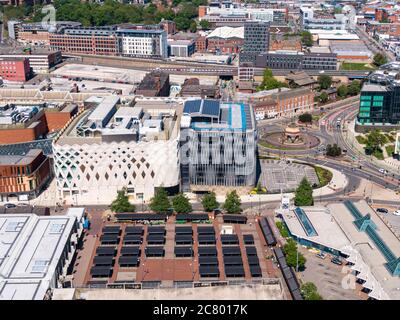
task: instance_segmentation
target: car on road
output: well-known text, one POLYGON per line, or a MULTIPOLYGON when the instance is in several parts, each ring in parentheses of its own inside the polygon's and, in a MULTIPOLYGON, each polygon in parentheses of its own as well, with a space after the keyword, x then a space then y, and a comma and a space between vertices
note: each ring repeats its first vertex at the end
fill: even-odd
POLYGON ((397 210, 393 212, 393 215, 400 216, 400 210, 397 210))
POLYGON ((342 260, 338 257, 333 257, 331 260, 331 262, 337 265, 341 265, 343 264, 342 260))
POLYGON ((16 205, 11 203, 7 203, 3 205, 5 206, 4 207, 8 209, 11 208, 15 208, 16 206, 16 205))
POLYGON ((326 71, 322 70, 318 72, 321 74, 326 73, 324 72, 326 71))
POLYGON ((377 207, 376 212, 381 213, 387 214, 388 213, 388 209, 384 208, 378 208, 377 207))
POLYGON ((384 174, 388 173, 386 172, 388 171, 382 168, 380 168, 379 171, 380 173, 384 174))
POLYGON ((316 258, 317 257, 321 259, 325 259, 327 255, 323 252, 320 252, 316 254, 316 258))

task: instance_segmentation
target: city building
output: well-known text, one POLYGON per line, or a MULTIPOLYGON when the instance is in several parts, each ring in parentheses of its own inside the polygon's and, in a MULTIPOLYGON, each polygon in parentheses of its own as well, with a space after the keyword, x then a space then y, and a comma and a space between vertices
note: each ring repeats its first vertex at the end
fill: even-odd
POLYGON ((181 57, 189 57, 193 54, 195 53, 195 41, 193 40, 178 40, 168 39, 168 56, 181 57))
POLYGON ((207 51, 217 53, 229 54, 232 53, 238 53, 240 49, 244 43, 244 27, 239 27, 235 28, 229 27, 219 27, 214 30, 207 36, 207 40, 208 44, 207 47, 207 51))
POLYGON ((318 82, 307 74, 307 73, 303 71, 298 71, 300 72, 290 72, 287 76, 286 74, 285 79, 288 83, 290 88, 296 88, 300 87, 304 88, 308 88, 312 90, 316 88, 318 86, 318 82))
POLYGON ((400 123, 400 106, 399 102, 400 92, 400 83, 397 81, 393 81, 387 85, 376 83, 365 83, 361 89, 359 111, 356 120, 355 128, 357 132, 361 132, 376 129, 391 130, 398 127, 400 123))
POLYGON ((55 50, 59 50, 66 53, 72 53, 114 56, 119 54, 119 49, 117 36, 115 35, 116 28, 115 26, 111 27, 105 26, 107 27, 65 27, 61 28, 55 33, 50 33, 49 40, 50 47, 55 50))
POLYGON ((62 58, 61 51, 57 51, 41 48, 26 48, 28 49, 8 47, 0 49, 0 58, 7 59, 17 59, 15 58, 25 59, 25 58, 29 60, 29 64, 31 68, 33 73, 38 74, 48 73, 50 69, 61 62, 62 58))
POLYGON ((170 89, 169 74, 159 71, 152 71, 145 76, 136 89, 135 92, 136 95, 141 95, 147 97, 167 97, 170 93, 170 89))
POLYGON ((304 70, 337 70, 337 56, 333 53, 312 53, 282 50, 270 51, 266 53, 261 53, 256 56, 255 66, 260 68, 281 69, 304 70))
POLYGON ((400 258, 400 241, 376 213, 365 201, 353 202, 347 200, 342 203, 335 203, 329 204, 325 207, 294 207, 277 209, 276 213, 282 217, 291 235, 302 245, 315 248, 343 258, 347 264, 349 271, 362 286, 364 292, 368 294, 369 298, 379 300, 400 300, 400 258))
POLYGON ((332 53, 336 54, 338 60, 346 60, 355 61, 359 60, 364 61, 371 59, 373 56, 372 52, 370 51, 362 41, 330 41, 330 49, 332 53))
POLYGON ((381 34, 388 34, 389 36, 393 36, 397 37, 400 36, 400 23, 381 23, 377 21, 367 21, 365 28, 366 32, 370 34, 370 35, 381 34))
POLYGON ((253 81, 254 79, 254 67, 252 63, 240 63, 238 67, 238 78, 239 82, 242 81, 253 81))
POLYGON ((259 117, 263 112, 263 118, 284 117, 293 117, 306 112, 313 112, 315 103, 314 101, 315 93, 308 88, 296 88, 298 89, 286 90, 277 90, 279 91, 259 99, 256 96, 254 100, 253 98, 255 111, 259 117))
POLYGON ((267 22, 253 21, 249 21, 244 24, 244 43, 242 51, 240 55, 240 62, 250 62, 255 63, 258 55, 267 52, 269 49, 269 30, 270 24, 267 22))
POLYGON ((164 20, 161 20, 160 25, 161 29, 162 29, 167 32, 168 35, 172 35, 176 33, 176 23, 174 21, 166 20, 162 19, 164 20))
POLYGON ((167 31, 160 29, 120 29, 116 31, 116 33, 119 39, 119 51, 122 56, 147 58, 149 57, 158 58, 167 58, 168 56, 167 31))
POLYGON ((205 36, 199 36, 196 40, 195 44, 196 52, 198 52, 203 53, 207 51, 208 42, 207 41, 207 37, 205 36))
POLYGON ((0 197, 1 201, 7 201, 10 196, 16 197, 20 200, 26 200, 30 198, 35 198, 49 180, 51 175, 50 168, 49 159, 43 154, 42 150, 35 149, 31 149, 27 154, 22 156, 16 155, 0 155, 0 197))
POLYGON ((163 100, 158 98, 136 99, 135 103, 121 104, 119 96, 108 96, 98 100, 97 105, 82 112, 53 144, 54 170, 57 183, 58 196, 62 199, 77 203, 84 201, 91 203, 110 203, 117 196, 117 191, 126 188, 129 196, 133 199, 146 201, 154 196, 155 188, 164 187, 171 193, 177 192, 179 188, 179 133, 182 105, 177 102, 163 100))
POLYGON ((182 190, 202 191, 210 190, 214 187, 223 188, 222 187, 239 189, 254 186, 256 177, 256 165, 257 131, 253 112, 249 105, 241 103, 222 103, 216 100, 192 100, 185 102, 181 124, 181 178, 182 190))
POLYGON ((31 70, 28 58, 21 59, 23 58, 0 58, 0 77, 4 80, 14 81, 19 82, 25 82, 30 78, 31 74, 31 70))
POLYGON ((288 20, 289 13, 288 8, 277 8, 254 6, 250 4, 232 3, 227 4, 223 3, 211 3, 207 6, 199 6, 199 21, 205 20, 210 22, 212 26, 217 27, 224 26, 228 26, 232 27, 237 26, 243 26, 243 23, 248 20, 257 20, 267 22, 272 22, 286 24, 288 20))
POLYGON ((307 7, 300 7, 300 22, 301 26, 305 29, 317 29, 334 30, 338 30, 355 29, 356 17, 354 13, 350 11, 343 14, 328 14, 323 11, 317 10, 307 7))
POLYGON ((50 45, 50 34, 56 32, 61 28, 70 27, 77 27, 81 26, 81 22, 59 21, 55 21, 57 22, 45 24, 41 22, 28 23, 20 22, 8 24, 9 30, 11 29, 12 33, 10 37, 16 40, 25 44, 42 45, 50 45))
POLYGON ((270 49, 271 51, 282 50, 289 50, 300 51, 302 50, 302 46, 300 37, 294 36, 292 37, 285 38, 279 37, 279 38, 272 41, 271 41, 270 45, 270 49))
POLYGON ((67 274, 76 254, 76 250, 80 245, 82 239, 85 216, 84 208, 70 208, 65 215, 47 216, 40 216, 30 213, 0 214, 0 272, 1 276, 0 283, 0 300, 49 300, 54 289, 63 287, 68 278, 67 274))
POLYGON ((214 99, 219 97, 218 87, 215 85, 201 85, 199 79, 197 78, 190 78, 185 80, 178 95, 181 97, 193 97, 210 98, 214 99))
MULTIPOLYGON (((55 103, 55 104, 38 101, 29 104, 15 94, 22 94, 30 92, 23 89, 19 89, 14 92, 11 102, 6 102, 6 98, 2 97, 2 105, 0 105, 0 144, 12 144, 32 141, 46 138, 46 134, 59 130, 65 126, 78 111, 78 105, 71 103, 55 103)), ((22 96, 27 100, 29 95, 22 96)))

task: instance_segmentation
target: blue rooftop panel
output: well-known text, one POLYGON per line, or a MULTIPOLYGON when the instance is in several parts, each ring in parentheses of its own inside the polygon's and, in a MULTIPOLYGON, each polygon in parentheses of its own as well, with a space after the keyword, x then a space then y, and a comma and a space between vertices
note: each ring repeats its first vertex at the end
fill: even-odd
POLYGON ((196 113, 200 112, 201 102, 201 100, 192 100, 190 101, 186 101, 184 107, 183 113, 186 114, 196 113))
POLYGON ((299 208, 296 208, 294 211, 303 228, 308 236, 316 236, 318 235, 315 229, 311 223, 311 222, 306 214, 303 209, 299 208))
POLYGON ((220 112, 220 102, 216 100, 203 100, 203 104, 202 108, 201 113, 207 115, 218 117, 220 112))

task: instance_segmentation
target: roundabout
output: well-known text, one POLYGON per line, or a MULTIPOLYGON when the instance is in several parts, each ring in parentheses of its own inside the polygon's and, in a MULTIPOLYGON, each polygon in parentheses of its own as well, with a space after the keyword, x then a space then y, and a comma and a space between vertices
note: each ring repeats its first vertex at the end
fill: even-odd
POLYGON ((305 131, 301 130, 295 123, 290 123, 284 130, 272 132, 266 132, 261 135, 260 141, 263 142, 271 148, 277 149, 288 150, 300 150, 311 149, 316 147, 320 145, 321 141, 317 136, 312 133, 305 131))

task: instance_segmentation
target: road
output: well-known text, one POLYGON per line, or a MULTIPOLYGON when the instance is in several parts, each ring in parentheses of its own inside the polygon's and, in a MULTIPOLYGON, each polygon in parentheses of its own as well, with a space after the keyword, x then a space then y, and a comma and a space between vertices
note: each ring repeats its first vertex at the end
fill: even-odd
POLYGON ((382 53, 386 55, 390 61, 396 61, 396 57, 389 51, 382 47, 381 44, 371 37, 362 27, 357 25, 356 30, 356 32, 359 37, 374 54, 378 53, 382 53))
MULTIPOLYGON (((325 158, 317 147, 312 149, 304 150, 282 150, 263 147, 259 145, 260 154, 267 152, 274 155, 288 157, 294 157, 302 159, 310 163, 321 165, 335 169, 345 174, 349 179, 349 185, 341 194, 345 194, 356 189, 360 183, 360 179, 365 179, 391 190, 397 190, 400 186, 400 175, 394 173, 390 174, 384 174, 379 172, 379 167, 370 162, 367 156, 363 157, 350 146, 344 138, 341 127, 337 126, 338 119, 343 122, 353 118, 357 112, 358 108, 358 102, 349 102, 331 110, 320 119, 320 128, 319 132, 314 130, 312 134, 317 136, 326 143, 337 143, 342 149, 347 151, 345 156, 340 159, 329 158, 325 158)), ((265 127, 260 127, 261 132, 265 131, 277 131, 282 130, 282 124, 278 125, 281 120, 276 120, 276 122, 271 122, 265 127)), ((331 197, 338 197, 336 195, 331 197)))

